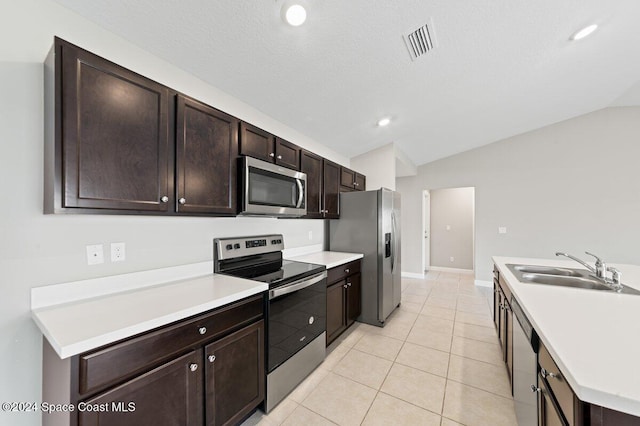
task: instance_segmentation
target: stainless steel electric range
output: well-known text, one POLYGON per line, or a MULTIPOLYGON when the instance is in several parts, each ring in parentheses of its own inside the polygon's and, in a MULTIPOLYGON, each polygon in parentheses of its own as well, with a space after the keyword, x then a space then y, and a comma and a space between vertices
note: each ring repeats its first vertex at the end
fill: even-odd
POLYGON ((327 274, 325 266, 307 263, 283 260, 282 253, 284 248, 283 235, 275 234, 258 236, 214 239, 214 272, 226 274, 269 283, 268 297, 265 298, 266 326, 266 363, 267 367, 265 413, 274 407, 325 359, 326 325, 326 280, 327 274))

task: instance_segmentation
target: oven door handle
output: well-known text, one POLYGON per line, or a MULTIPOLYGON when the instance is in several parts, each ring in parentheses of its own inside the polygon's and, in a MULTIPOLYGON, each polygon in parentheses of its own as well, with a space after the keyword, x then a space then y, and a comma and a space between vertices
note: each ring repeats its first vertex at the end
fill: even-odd
POLYGON ((296 208, 300 208, 302 204, 304 197, 304 187, 303 187, 301 179, 296 179, 296 181, 298 188, 299 194, 296 206, 296 208))
POLYGON ((287 285, 269 291, 269 301, 277 297, 291 293, 300 290, 318 283, 327 277, 327 272, 323 271, 322 273, 315 275, 310 278, 306 278, 287 285))

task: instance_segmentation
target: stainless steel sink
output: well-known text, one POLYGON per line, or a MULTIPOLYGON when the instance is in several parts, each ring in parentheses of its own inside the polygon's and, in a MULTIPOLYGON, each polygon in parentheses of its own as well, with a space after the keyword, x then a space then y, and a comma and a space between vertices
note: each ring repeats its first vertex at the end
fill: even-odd
MULTIPOLYGON (((545 266, 529 265, 512 265, 514 269, 518 271, 523 273, 546 274, 563 276, 580 277, 582 276, 582 273, 570 268, 550 267, 545 266)), ((585 270, 584 272, 589 272, 585 270)))
POLYGON ((507 264, 507 266, 520 282, 524 283, 550 285, 594 290, 598 290, 630 294, 640 295, 640 291, 634 289, 623 284, 621 289, 616 289, 602 280, 596 277, 588 270, 582 269, 551 267, 532 265, 525 265, 507 264))

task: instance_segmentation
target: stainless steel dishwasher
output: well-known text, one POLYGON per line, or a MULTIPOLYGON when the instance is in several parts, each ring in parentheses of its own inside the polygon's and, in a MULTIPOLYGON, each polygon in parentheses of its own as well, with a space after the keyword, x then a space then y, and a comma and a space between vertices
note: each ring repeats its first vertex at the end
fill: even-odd
POLYGON ((513 321, 513 392, 516 415, 519 426, 534 426, 538 425, 537 388, 537 356, 539 345, 538 336, 517 301, 512 296, 511 303, 513 315, 517 321, 513 321))

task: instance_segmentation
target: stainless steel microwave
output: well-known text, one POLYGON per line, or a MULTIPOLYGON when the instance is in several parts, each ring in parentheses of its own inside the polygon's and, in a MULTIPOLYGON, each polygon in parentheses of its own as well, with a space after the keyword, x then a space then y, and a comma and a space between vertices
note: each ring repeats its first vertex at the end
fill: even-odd
POLYGON ((240 215, 262 215, 280 217, 298 217, 306 215, 307 211, 306 204, 307 191, 306 182, 307 177, 305 173, 300 172, 253 158, 249 157, 241 157, 241 202, 240 215))

